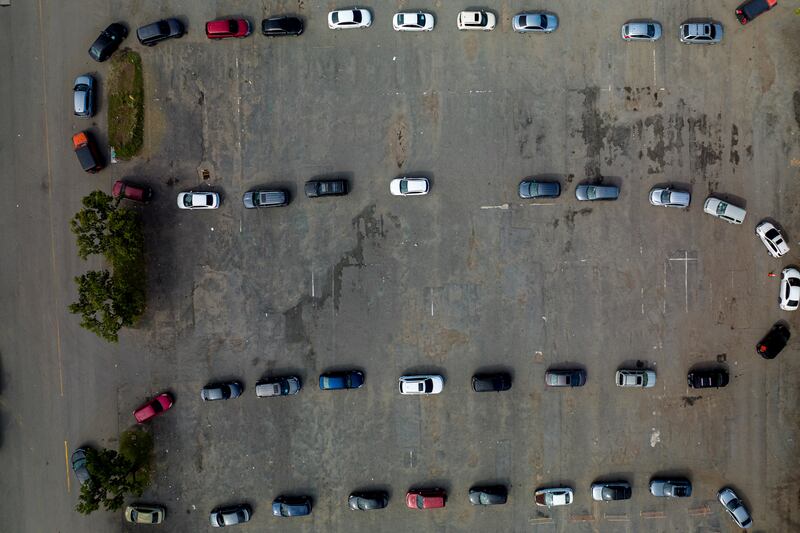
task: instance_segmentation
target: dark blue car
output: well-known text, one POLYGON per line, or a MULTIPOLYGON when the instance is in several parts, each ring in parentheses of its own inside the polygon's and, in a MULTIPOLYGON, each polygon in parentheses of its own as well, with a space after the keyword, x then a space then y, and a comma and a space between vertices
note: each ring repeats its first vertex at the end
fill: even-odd
POLYGON ((272 510, 274 516, 285 517, 306 516, 311 514, 311 499, 306 496, 279 496, 273 501, 272 510))
POLYGON ((321 374, 319 380, 319 386, 321 390, 357 389, 364 385, 364 377, 363 372, 352 370, 348 371, 332 372, 321 374))

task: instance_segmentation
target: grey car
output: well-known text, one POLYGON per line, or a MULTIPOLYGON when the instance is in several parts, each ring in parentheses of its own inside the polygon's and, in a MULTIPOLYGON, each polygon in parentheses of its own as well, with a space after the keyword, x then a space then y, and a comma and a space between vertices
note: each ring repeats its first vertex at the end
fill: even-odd
POLYGON ((587 185, 581 185, 576 187, 575 196, 580 201, 613 200, 615 200, 619 197, 619 188, 615 186, 587 185))
POLYGON ((526 12, 515 15, 512 22, 514 32, 525 33, 532 32, 549 33, 554 31, 558 26, 558 18, 556 15, 544 12, 526 12))
POLYGON ((547 386, 554 387, 580 387, 586 384, 586 371, 582 369, 570 369, 566 370, 548 370, 545 374, 545 382, 547 386))
POLYGON ((71 457, 71 465, 76 477, 81 485, 85 484, 91 477, 87 467, 86 452, 88 447, 80 447, 74 451, 71 457))
POLYGON ((556 198, 560 196, 561 189, 559 182, 545 182, 533 180, 524 180, 520 182, 518 190, 520 198, 526 199, 545 198, 556 198))
POLYGON ((666 497, 675 498, 690 497, 692 493, 692 486, 689 480, 681 478, 675 479, 653 479, 650 483, 649 488, 652 495, 658 497, 666 497))
POLYGON ((250 506, 246 504, 240 504, 231 506, 217 508, 212 511, 210 515, 210 522, 213 527, 223 527, 245 523, 251 519, 252 511, 250 506))
POLYGON ((311 514, 312 509, 311 498, 304 496, 279 496, 272 502, 272 508, 273 516, 286 517, 306 516, 311 514))
POLYGON ((276 377, 270 378, 257 382, 255 389, 257 397, 268 397, 292 395, 297 394, 301 387, 301 383, 299 378, 295 376, 288 376, 286 377, 276 377))
POLYGON ((84 74, 75 79, 73 91, 73 107, 74 115, 80 117, 93 117, 95 110, 95 79, 89 74, 84 74))
POLYGON ((724 507, 731 517, 740 528, 747 529, 752 528, 752 519, 747 509, 742 501, 738 497, 732 489, 725 487, 718 492, 718 500, 724 507))
POLYGON ((243 391, 243 387, 239 382, 233 381, 234 382, 216 383, 211 383, 202 388, 201 393, 201 398, 205 401, 210 401, 225 400, 240 397, 243 391))
POLYGON ((661 188, 657 187, 652 189, 649 194, 649 200, 652 205, 657 206, 683 208, 687 208, 690 204, 691 196, 688 191, 676 190, 669 188, 661 188))
POLYGON ((629 483, 625 481, 620 481, 616 482, 596 482, 591 485, 591 489, 592 499, 595 501, 605 501, 626 500, 631 498, 631 487, 629 483))
POLYGON ((376 510, 385 508, 388 504, 388 493, 381 491, 376 491, 374 492, 355 492, 351 494, 348 499, 348 505, 351 510, 376 510))
POLYGON ((623 25, 621 29, 621 35, 624 40, 629 41, 656 41, 661 37, 662 31, 661 24, 655 21, 641 20, 630 21, 623 25))
POLYGON ((287 191, 283 190, 262 190, 258 191, 248 191, 243 196, 243 201, 244 207, 248 209, 259 208, 267 208, 272 207, 285 206, 289 204, 289 196, 287 191))
POLYGON ((709 20, 686 22, 680 25, 680 41, 686 44, 715 44, 721 41, 723 34, 723 28, 722 24, 709 20))
POLYGON ((501 505, 506 504, 508 491, 506 487, 501 485, 496 486, 492 486, 472 487, 469 491, 469 500, 472 505, 501 505))

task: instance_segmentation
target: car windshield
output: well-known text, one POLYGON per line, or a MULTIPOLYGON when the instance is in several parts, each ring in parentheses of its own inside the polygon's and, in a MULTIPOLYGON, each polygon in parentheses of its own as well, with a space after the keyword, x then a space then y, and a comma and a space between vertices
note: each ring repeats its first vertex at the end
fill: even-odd
POLYGON ((717 206, 716 211, 717 215, 722 215, 726 212, 727 204, 723 202, 720 202, 717 206))
POLYGON ((151 408, 152 406, 153 411, 157 413, 162 411, 163 409, 162 405, 161 405, 160 401, 154 399, 151 403, 151 408))
POLYGON ((432 392, 433 388, 433 381, 429 379, 424 381, 424 392, 428 393, 432 392))
POLYGON ((356 23, 360 23, 362 20, 362 16, 360 11, 353 11, 353 22, 356 23))
POLYGON ((417 25, 420 26, 424 26, 425 24, 425 15, 421 14, 418 14, 417 17, 417 25))
POLYGON ((666 190, 663 190, 661 196, 661 202, 665 204, 669 203, 670 201, 670 191, 666 190))
POLYGON ((547 28, 547 18, 544 16, 539 16, 535 18, 538 18, 539 20, 539 26, 543 29, 547 28))
POLYGON ((229 23, 229 31, 232 33, 237 33, 238 31, 238 21, 234 20, 230 20, 229 23))
POLYGON ((712 25, 711 25, 707 27, 707 31, 706 33, 709 37, 713 39, 716 35, 716 27, 712 25))
POLYGON ((655 35, 655 26, 651 24, 648 24, 647 27, 647 36, 652 37, 656 36, 655 35))
POLYGON ((192 195, 190 194, 186 194, 183 198, 183 203, 185 207, 192 207, 192 195))
POLYGON ((334 12, 331 18, 333 23, 335 24, 339 22, 339 19, 338 12, 334 12))
POLYGON ((422 508, 424 505, 424 497, 421 495, 417 495, 416 497, 417 507, 422 508))
POLYGON ((400 192, 404 194, 408 193, 408 181, 406 180, 401 180, 400 185, 400 192))
POLYGON ((773 228, 772 228, 765 233, 765 237, 769 239, 775 239, 779 234, 777 230, 773 228))
POLYGON ((398 14, 397 19, 398 17, 398 25, 400 25, 402 26, 404 22, 404 14, 398 14))
POLYGON ((596 198, 597 196, 597 192, 595 187, 593 186, 589 186, 586 191, 587 193, 587 197, 591 199, 596 198))

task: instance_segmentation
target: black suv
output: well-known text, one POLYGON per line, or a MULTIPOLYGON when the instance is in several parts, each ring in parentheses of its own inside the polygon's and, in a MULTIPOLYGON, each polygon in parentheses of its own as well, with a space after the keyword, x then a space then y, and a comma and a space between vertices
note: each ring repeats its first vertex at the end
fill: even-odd
POLYGON ((766 359, 773 359, 780 353, 787 344, 791 335, 789 329, 784 325, 780 323, 776 323, 766 335, 761 340, 756 346, 757 353, 766 359))
POLYGON ((169 19, 161 20, 141 27, 137 29, 137 37, 140 43, 145 46, 154 46, 159 42, 171 38, 179 38, 183 36, 185 32, 185 28, 181 22, 173 17, 169 19))
POLYGON ((727 371, 723 369, 713 369, 711 370, 707 370, 690 372, 687 377, 689 387, 698 389, 701 388, 718 388, 727 386, 729 382, 729 377, 727 371))
POLYGON ((128 31, 126 27, 120 23, 112 23, 101 33, 91 46, 88 52, 91 58, 98 62, 102 62, 108 59, 117 49, 123 40, 127 37, 128 31))
POLYGON ((305 193, 308 198, 312 198, 326 196, 337 196, 346 195, 348 192, 348 184, 346 180, 342 179, 338 179, 334 180, 314 180, 306 182, 305 187, 305 193))
POLYGON ((511 389, 511 376, 506 373, 497 373, 495 374, 476 374, 472 379, 472 389, 476 392, 505 391, 511 389))
POLYGON ((248 209, 257 208, 263 208, 285 206, 289 204, 289 195, 287 191, 283 190, 264 190, 260 191, 251 191, 244 193, 243 200, 244 207, 248 209))
POLYGON ((303 20, 297 17, 289 16, 280 16, 262 20, 262 33, 266 36, 298 36, 303 33, 304 27, 303 20))

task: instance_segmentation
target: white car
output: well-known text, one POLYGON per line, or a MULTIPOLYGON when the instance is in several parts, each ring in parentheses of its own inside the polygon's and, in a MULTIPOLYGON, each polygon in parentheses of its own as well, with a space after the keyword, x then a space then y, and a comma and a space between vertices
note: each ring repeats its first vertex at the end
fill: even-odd
POLYGON ((773 257, 778 258, 786 254, 790 250, 783 236, 777 228, 771 223, 767 221, 763 221, 755 228, 755 232, 760 238, 766 247, 769 253, 773 257))
POLYGON ((370 26, 372 22, 372 17, 370 11, 360 8, 354 8, 350 9, 329 11, 328 18, 328 25, 330 29, 344 29, 365 28, 370 26))
POLYGON ((726 487, 720 490, 717 496, 719 501, 739 527, 744 529, 748 529, 752 527, 752 519, 747 509, 732 489, 726 487))
POLYGON ((444 378, 440 375, 410 375, 399 377, 399 389, 401 394, 406 395, 438 394, 442 392, 444 383, 444 378))
POLYGON ((535 492, 535 501, 536 505, 541 506, 550 507, 570 505, 574 499, 573 490, 568 487, 559 487, 555 488, 544 488, 540 489, 535 492))
POLYGON ((779 299, 780 309, 787 311, 792 311, 797 310, 800 305, 800 271, 794 268, 789 267, 784 269, 781 273, 781 278, 779 299))
POLYGON ((457 20, 457 25, 459 30, 476 30, 489 31, 495 28, 496 22, 496 18, 493 13, 484 11, 463 11, 459 13, 457 20))
POLYGON ((220 197, 218 193, 214 192, 183 192, 178 194, 177 199, 177 204, 180 209, 217 209, 220 204, 220 197))
POLYGON ((419 12, 404 12, 396 13, 393 18, 393 29, 396 31, 431 31, 434 27, 434 17, 431 13, 419 12))
POLYGON ((615 377, 616 385, 620 387, 627 387, 650 388, 655 386, 656 380, 656 375, 655 371, 649 370, 628 370, 622 369, 624 370, 618 370, 615 377))
POLYGON ((704 212, 733 224, 742 224, 746 215, 746 211, 739 207, 728 203, 716 197, 711 196, 704 202, 704 212))
POLYGON ((429 193, 429 182, 427 178, 404 177, 402 178, 393 179, 390 183, 390 190, 391 194, 397 196, 420 195, 425 195, 429 193))

